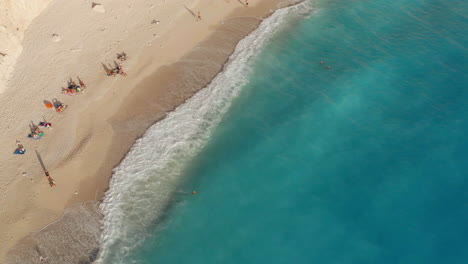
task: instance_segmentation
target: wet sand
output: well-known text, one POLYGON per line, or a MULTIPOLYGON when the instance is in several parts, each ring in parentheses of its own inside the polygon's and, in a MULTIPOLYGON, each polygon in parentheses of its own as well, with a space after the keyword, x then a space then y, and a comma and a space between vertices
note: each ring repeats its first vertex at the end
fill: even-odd
POLYGON ((17 246, 9 252, 6 259, 6 263, 40 263, 40 257, 46 259, 45 263, 90 263, 95 260, 99 251, 100 223, 102 216, 98 202, 92 201, 77 204, 65 210, 63 217, 40 230, 32 233, 25 238, 21 240, 17 246))

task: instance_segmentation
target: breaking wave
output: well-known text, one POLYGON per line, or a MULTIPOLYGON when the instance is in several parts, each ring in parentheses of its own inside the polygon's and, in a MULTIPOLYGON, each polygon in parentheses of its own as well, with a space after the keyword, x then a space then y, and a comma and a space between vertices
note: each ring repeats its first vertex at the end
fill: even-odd
POLYGON ((121 164, 114 169, 114 173, 110 183, 110 187, 100 208, 104 211, 103 232, 101 239, 101 251, 97 263, 122 263, 127 255, 142 243, 149 227, 162 216, 170 201, 171 194, 175 191, 182 178, 182 172, 188 162, 199 152, 209 139, 212 130, 220 121, 224 113, 226 113, 233 100, 248 82, 247 78, 253 69, 253 65, 256 56, 275 33, 282 29, 285 24, 286 20, 293 19, 310 13, 312 6, 305 2, 298 5, 278 10, 271 16, 263 21, 257 29, 239 42, 235 50, 222 72, 217 75, 207 87, 203 89, 161 121, 149 128, 142 138, 138 139, 121 164))

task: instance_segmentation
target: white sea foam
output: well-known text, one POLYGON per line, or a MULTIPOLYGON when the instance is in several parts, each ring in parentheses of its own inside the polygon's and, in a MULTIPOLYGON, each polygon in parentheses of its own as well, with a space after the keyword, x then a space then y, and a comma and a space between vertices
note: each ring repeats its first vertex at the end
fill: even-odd
POLYGON ((255 57, 274 34, 281 29, 286 19, 292 18, 291 14, 305 15, 304 10, 309 9, 306 13, 310 12, 310 4, 304 3, 299 5, 279 10, 267 19, 253 32, 239 43, 222 71, 209 85, 171 113, 163 120, 149 128, 143 137, 137 141, 120 165, 114 169, 114 173, 110 183, 110 187, 101 206, 104 213, 102 243, 102 247, 99 258, 95 263, 123 263, 126 255, 141 243, 149 226, 163 214, 171 196, 182 177, 181 173, 188 161, 192 159, 201 149, 209 139, 211 130, 218 124, 222 116, 228 109, 232 101, 247 82, 255 57))

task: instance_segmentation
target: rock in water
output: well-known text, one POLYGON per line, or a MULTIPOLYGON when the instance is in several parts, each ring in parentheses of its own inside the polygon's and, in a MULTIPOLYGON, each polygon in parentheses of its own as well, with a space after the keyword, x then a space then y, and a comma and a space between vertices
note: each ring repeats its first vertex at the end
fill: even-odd
POLYGON ((95 3, 93 3, 92 6, 93 11, 100 13, 105 13, 105 9, 104 8, 101 4, 95 3))

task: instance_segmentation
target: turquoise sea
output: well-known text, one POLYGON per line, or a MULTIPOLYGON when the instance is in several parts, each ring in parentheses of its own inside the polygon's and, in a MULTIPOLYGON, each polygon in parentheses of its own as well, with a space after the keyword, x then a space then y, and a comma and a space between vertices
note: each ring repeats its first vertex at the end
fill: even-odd
POLYGON ((150 158, 131 153, 116 171, 104 208, 106 215, 101 263, 137 263, 154 264, 200 263, 207 264, 230 263, 377 263, 468 264, 468 86, 468 2, 461 0, 315 0, 281 12, 264 22, 263 31, 237 48, 258 47, 245 62, 242 51, 234 54, 226 71, 186 107, 202 101, 203 107, 192 107, 189 116, 184 107, 175 111, 169 120, 156 125, 134 148, 149 146, 156 150, 150 158), (201 108, 204 112, 195 118, 201 108))

